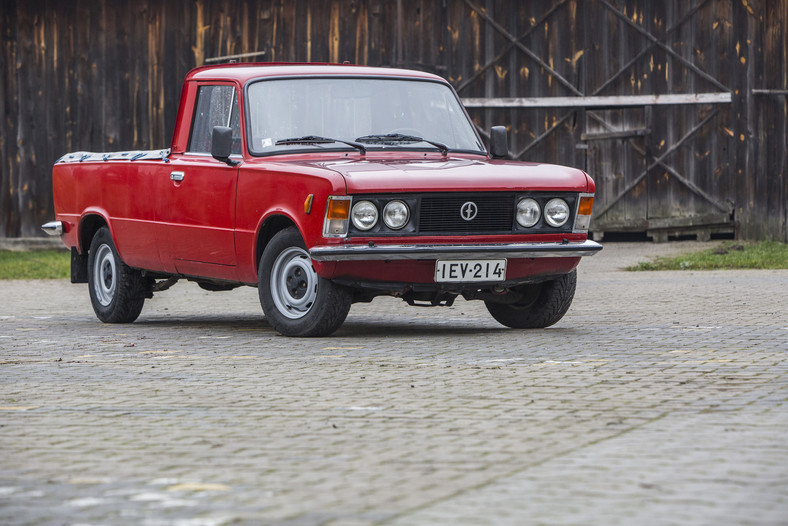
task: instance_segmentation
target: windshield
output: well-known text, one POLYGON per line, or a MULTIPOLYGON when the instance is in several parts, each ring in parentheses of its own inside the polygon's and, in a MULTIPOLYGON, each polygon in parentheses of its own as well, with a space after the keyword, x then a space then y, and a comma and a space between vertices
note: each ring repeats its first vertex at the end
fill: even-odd
POLYGON ((247 93, 250 132, 249 147, 251 153, 259 155, 299 150, 330 149, 351 149, 361 144, 367 150, 416 149, 484 153, 484 148, 453 91, 444 84, 428 81, 373 78, 296 78, 259 81, 249 85, 247 93))

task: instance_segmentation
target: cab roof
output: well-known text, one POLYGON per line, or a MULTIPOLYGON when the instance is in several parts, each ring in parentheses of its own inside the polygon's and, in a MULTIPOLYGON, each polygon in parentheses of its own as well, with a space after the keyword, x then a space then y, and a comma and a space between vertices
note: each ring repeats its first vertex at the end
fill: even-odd
POLYGON ((424 72, 404 69, 372 67, 342 64, 312 63, 234 63, 228 64, 203 66, 193 69, 187 74, 185 81, 221 80, 236 81, 243 84, 250 80, 268 77, 299 76, 325 76, 386 77, 411 78, 447 82, 440 76, 424 72))

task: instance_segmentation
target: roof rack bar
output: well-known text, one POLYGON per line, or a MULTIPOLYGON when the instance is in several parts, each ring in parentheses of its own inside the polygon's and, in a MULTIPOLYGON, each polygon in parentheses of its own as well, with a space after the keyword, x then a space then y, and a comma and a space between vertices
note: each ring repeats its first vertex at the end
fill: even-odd
POLYGON ((204 62, 205 64, 212 63, 222 62, 224 61, 236 59, 253 57, 258 56, 264 55, 267 53, 264 51, 257 52, 247 53, 230 55, 219 57, 214 57, 205 59, 204 62))

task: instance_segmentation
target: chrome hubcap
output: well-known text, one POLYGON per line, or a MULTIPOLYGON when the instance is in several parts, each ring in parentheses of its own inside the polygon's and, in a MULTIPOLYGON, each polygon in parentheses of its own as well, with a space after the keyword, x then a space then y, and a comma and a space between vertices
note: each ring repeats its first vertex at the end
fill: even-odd
POLYGON ((111 249, 108 245, 104 244, 99 247, 94 261, 93 276, 93 287, 97 299, 102 306, 108 306, 112 301, 114 297, 116 288, 116 266, 114 257, 111 249))
POLYGON ((312 307, 317 295, 318 277, 312 265, 311 260, 307 252, 300 248, 292 247, 283 251, 276 259, 273 265, 270 280, 270 285, 273 302, 280 313, 289 319, 299 319, 306 315, 312 307))

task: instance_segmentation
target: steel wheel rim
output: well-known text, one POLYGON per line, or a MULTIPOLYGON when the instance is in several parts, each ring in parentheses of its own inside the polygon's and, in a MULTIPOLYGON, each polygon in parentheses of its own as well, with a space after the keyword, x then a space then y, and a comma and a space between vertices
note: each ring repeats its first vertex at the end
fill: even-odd
POLYGON ((282 315, 290 319, 299 319, 303 317, 311 310, 317 295, 318 277, 312 265, 310 257, 306 251, 297 247, 291 247, 280 253, 274 262, 270 279, 271 294, 275 306, 282 315))
POLYGON ((93 275, 93 288, 98 302, 103 306, 108 306, 112 301, 115 295, 117 280, 116 262, 111 248, 107 244, 102 244, 98 249, 94 262, 93 275))

